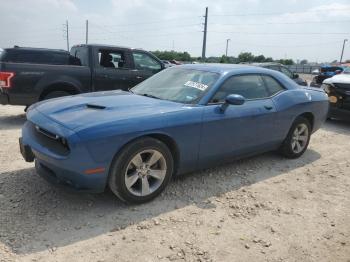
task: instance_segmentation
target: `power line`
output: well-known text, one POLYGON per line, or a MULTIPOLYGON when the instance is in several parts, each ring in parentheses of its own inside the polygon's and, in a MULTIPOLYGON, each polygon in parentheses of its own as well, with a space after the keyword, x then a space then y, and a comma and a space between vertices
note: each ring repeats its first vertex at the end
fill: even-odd
POLYGON ((228 33, 233 34, 252 35, 346 35, 350 34, 349 32, 309 32, 305 33, 295 32, 277 32, 273 33, 269 32, 252 32, 226 31, 210 31, 208 32, 217 33, 228 33))
POLYGON ((139 25, 157 24, 166 22, 175 21, 192 20, 197 19, 199 18, 195 16, 191 16, 191 17, 167 19, 160 20, 156 20, 149 22, 143 22, 127 24, 109 25, 102 25, 100 26, 113 27, 123 27, 139 25))
MULTIPOLYGON (((302 13, 300 12, 268 12, 266 13, 257 13, 235 14, 213 14, 210 16, 234 16, 238 17, 249 16, 269 16, 276 15, 297 14, 302 13)), ((329 8, 331 9, 323 10, 311 10, 304 12, 302 12, 303 14, 308 13, 318 13, 334 11, 340 10, 338 11, 350 10, 350 8, 329 8)))
POLYGON ((304 24, 308 24, 329 23, 343 23, 350 22, 350 20, 339 20, 337 21, 313 21, 295 22, 273 22, 249 23, 244 23, 246 24, 239 23, 233 24, 217 23, 213 23, 210 25, 216 25, 231 26, 253 26, 272 25, 289 25, 304 24))
POLYGON ((169 26, 158 28, 143 29, 135 30, 116 31, 112 31, 104 27, 105 26, 95 24, 90 22, 90 25, 97 27, 109 33, 113 33, 111 34, 118 33, 123 33, 138 32, 140 31, 145 32, 152 31, 150 32, 161 30, 172 28, 179 28, 192 27, 201 25, 199 23, 195 24, 178 25, 174 26, 169 26))

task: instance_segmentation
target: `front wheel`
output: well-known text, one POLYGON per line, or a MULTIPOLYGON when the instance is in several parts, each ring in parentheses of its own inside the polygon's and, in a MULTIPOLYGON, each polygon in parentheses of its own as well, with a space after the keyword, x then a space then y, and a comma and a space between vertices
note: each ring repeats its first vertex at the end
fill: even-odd
POLYGON ((117 155, 112 164, 109 176, 108 184, 112 192, 122 200, 132 203, 143 203, 151 200, 160 194, 168 184, 173 172, 173 157, 167 146, 159 140, 148 137, 147 137, 136 140, 128 145, 117 155))
POLYGON ((311 127, 310 123, 306 118, 302 117, 298 117, 294 122, 287 136, 280 149, 281 154, 286 157, 289 158, 297 158, 301 156, 306 150, 308 146, 310 140, 311 132, 311 127))

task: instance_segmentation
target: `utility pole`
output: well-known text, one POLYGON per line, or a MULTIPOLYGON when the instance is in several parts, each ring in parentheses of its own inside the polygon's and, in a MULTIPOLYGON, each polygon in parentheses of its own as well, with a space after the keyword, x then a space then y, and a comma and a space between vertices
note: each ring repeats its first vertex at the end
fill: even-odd
POLYGON ((86 20, 86 44, 88 44, 88 20, 86 20))
POLYGON ((344 39, 342 49, 340 60, 340 65, 342 62, 344 52, 345 44, 348 40, 349 39, 344 39))
POLYGON ((228 52, 228 44, 230 40, 231 39, 226 39, 226 51, 225 55, 227 58, 228 52))
POLYGON ((204 28, 203 43, 202 54, 202 58, 203 62, 205 60, 206 50, 206 43, 207 33, 207 29, 208 13, 208 7, 206 7, 205 16, 204 15, 205 19, 204 28))
POLYGON ((70 51, 69 46, 69 31, 68 20, 66 20, 66 31, 65 29, 66 34, 67 48, 68 53, 70 51))

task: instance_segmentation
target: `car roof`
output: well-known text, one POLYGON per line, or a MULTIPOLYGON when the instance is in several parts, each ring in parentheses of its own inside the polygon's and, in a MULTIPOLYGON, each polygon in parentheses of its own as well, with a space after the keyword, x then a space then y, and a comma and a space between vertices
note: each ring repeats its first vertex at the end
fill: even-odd
POLYGON ((282 64, 274 62, 263 62, 261 63, 251 63, 250 65, 261 67, 268 66, 273 66, 271 65, 279 66, 283 66, 282 64))
POLYGON ((139 48, 135 48, 124 46, 114 45, 98 44, 80 44, 72 46, 72 48, 75 47, 89 47, 106 48, 104 49, 113 48, 124 49, 140 51, 146 51, 143 49, 139 48))
POLYGON ((241 73, 251 72, 253 73, 266 72, 267 69, 246 64, 228 64, 212 63, 208 64, 204 63, 205 64, 190 64, 180 65, 175 68, 178 68, 180 67, 189 69, 206 71, 211 72, 222 74, 230 73, 233 72, 238 73, 243 72, 241 73))
POLYGON ((52 49, 44 48, 28 47, 23 47, 15 46, 12 48, 6 48, 3 50, 8 51, 27 51, 44 52, 68 52, 68 51, 61 49, 52 49))
POLYGON ((326 69, 329 68, 344 68, 342 66, 334 65, 323 65, 320 67, 326 69))

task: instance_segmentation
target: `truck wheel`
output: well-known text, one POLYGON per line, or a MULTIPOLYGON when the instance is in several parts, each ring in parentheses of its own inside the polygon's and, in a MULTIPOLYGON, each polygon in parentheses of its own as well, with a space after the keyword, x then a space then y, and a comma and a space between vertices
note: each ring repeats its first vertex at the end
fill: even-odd
POLYGON ((168 184, 173 172, 173 158, 171 153, 166 145, 160 141, 156 139, 148 137, 144 137, 133 142, 126 146, 117 156, 113 161, 110 171, 108 184, 112 192, 122 200, 131 203, 143 203, 151 200, 160 194, 168 184))
POLYGON ((68 96, 72 95, 72 94, 66 91, 61 91, 57 90, 59 91, 52 91, 45 95, 42 100, 45 100, 55 98, 66 96, 68 96))

